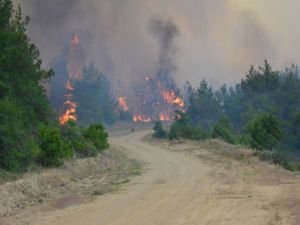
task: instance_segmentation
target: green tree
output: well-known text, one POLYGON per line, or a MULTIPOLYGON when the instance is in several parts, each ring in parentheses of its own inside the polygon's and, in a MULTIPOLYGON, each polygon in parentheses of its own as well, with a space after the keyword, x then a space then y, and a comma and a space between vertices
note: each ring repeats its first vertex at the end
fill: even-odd
POLYGON ((235 144, 235 139, 233 133, 233 129, 228 119, 224 117, 220 119, 218 123, 214 126, 212 136, 214 138, 218 138, 223 140, 229 143, 234 144, 235 144))
POLYGON ((30 21, 28 17, 23 18, 20 6, 15 11, 11 0, 0 0, 0 91, 0 166, 8 170, 23 170, 31 164, 32 164, 39 151, 37 129, 40 124, 47 123, 54 119, 43 85, 52 74, 51 70, 47 71, 40 68, 42 63, 39 57, 39 52, 35 45, 31 43, 29 38, 26 33, 26 27, 30 21))
POLYGON ((176 112, 176 120, 170 128, 169 137, 170 140, 179 139, 181 138, 195 140, 201 140, 206 139, 210 136, 198 125, 198 126, 193 125, 189 117, 186 113, 178 112, 176 112))
POLYGON ((94 156, 98 153, 97 149, 94 144, 83 135, 84 131, 84 128, 79 126, 73 121, 69 121, 68 123, 64 125, 61 129, 63 138, 69 145, 72 149, 72 150, 76 155, 78 157, 89 157, 94 156))
POLYGON ((40 129, 39 134, 41 152, 39 157, 39 161, 42 165, 47 166, 57 166, 62 164, 64 158, 68 158, 72 157, 73 153, 69 145, 65 142, 63 140, 61 136, 60 130, 55 127, 45 126, 40 129))
POLYGON ((107 124, 111 124, 114 123, 117 117, 117 102, 113 96, 111 88, 110 83, 104 74, 98 72, 94 66, 90 65, 89 67, 83 69, 83 79, 74 83, 74 102, 78 103, 78 107, 77 111, 79 123, 84 124, 89 124, 103 122, 107 124))
POLYGON ((25 112, 12 101, 5 99, 0 99, 0 159, 0 167, 12 171, 21 171, 25 170, 29 166, 30 166, 39 152, 39 149, 35 142, 33 137, 30 132, 26 127, 24 120, 23 120, 25 112))
POLYGON ((250 144, 253 149, 262 150, 274 150, 274 149, 282 139, 282 129, 281 131, 279 120, 274 116, 270 114, 264 114, 266 113, 259 115, 255 120, 249 123, 248 127, 248 131, 250 134, 252 139, 251 140, 251 144, 250 144))
POLYGON ((107 138, 108 138, 108 135, 104 128, 102 124, 93 124, 95 125, 90 125, 84 132, 84 137, 91 141, 95 146, 99 152, 103 151, 103 150, 108 148, 109 146, 107 138))
POLYGON ((195 89, 190 90, 189 102, 189 106, 187 112, 187 114, 191 120, 194 124, 199 124, 205 128, 208 129, 221 117, 222 113, 221 109, 221 105, 211 87, 209 87, 207 82, 204 80, 202 80, 199 87, 195 89))

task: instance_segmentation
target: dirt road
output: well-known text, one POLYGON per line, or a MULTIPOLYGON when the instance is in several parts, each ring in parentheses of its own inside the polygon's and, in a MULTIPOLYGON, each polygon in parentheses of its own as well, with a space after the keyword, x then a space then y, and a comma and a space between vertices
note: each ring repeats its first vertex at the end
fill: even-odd
MULTIPOLYGON (((124 136, 116 137, 111 139, 112 144, 121 147, 130 157, 140 160, 145 163, 145 170, 142 176, 135 177, 130 183, 125 185, 121 191, 101 196, 96 200, 86 204, 77 205, 61 210, 54 210, 39 212, 27 218, 26 224, 44 225, 49 224, 60 225, 174 225, 261 225, 296 224, 296 214, 293 210, 298 205, 299 179, 294 177, 292 182, 290 177, 283 185, 277 185, 284 180, 276 180, 277 175, 263 174, 258 176, 252 165, 236 162, 232 159, 226 159, 219 163, 218 158, 208 159, 209 153, 205 150, 198 150, 200 157, 180 150, 188 147, 187 145, 177 146, 177 150, 162 144, 144 142, 140 140, 150 131, 143 131, 124 136), (293 194, 293 203, 283 201, 288 199, 293 194)), ((275 167, 265 171, 278 171, 275 167)))

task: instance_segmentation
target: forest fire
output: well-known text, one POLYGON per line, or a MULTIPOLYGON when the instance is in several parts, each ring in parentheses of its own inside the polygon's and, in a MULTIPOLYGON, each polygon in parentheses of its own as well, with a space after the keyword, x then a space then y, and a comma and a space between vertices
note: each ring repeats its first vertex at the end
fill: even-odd
POLYGON ((59 118, 59 122, 61 125, 65 125, 68 121, 72 120, 77 121, 77 117, 76 113, 77 109, 77 105, 73 100, 73 95, 74 87, 71 82, 77 80, 81 79, 81 74, 82 66, 80 61, 81 49, 79 36, 75 34, 72 38, 70 44, 70 48, 68 54, 67 66, 68 74, 68 80, 65 86, 66 93, 64 97, 65 99, 63 107, 63 112, 61 116, 59 118))
POLYGON ((163 91, 162 94, 166 102, 170 104, 174 104, 179 106, 180 107, 184 107, 185 105, 184 100, 178 97, 177 97, 174 91, 170 90, 171 91, 163 91))
POLYGON ((65 86, 67 93, 65 96, 65 100, 64 104, 65 112, 61 115, 59 119, 59 123, 62 125, 65 125, 68 121, 72 120, 76 121, 77 119, 76 112, 77 108, 77 104, 73 102, 73 97, 72 93, 74 90, 74 89, 70 81, 69 79, 65 86))
POLYGON ((126 101, 126 97, 119 97, 118 100, 119 105, 123 111, 128 112, 129 110, 129 108, 126 101))
POLYGON ((153 120, 152 119, 146 116, 142 115, 134 115, 133 118, 133 120, 135 123, 140 122, 149 123, 153 120))
POLYGON ((170 121, 171 119, 169 115, 167 114, 161 113, 160 116, 159 120, 162 121, 170 121))
POLYGON ((158 120, 163 121, 170 121, 175 118, 175 110, 184 111, 185 104, 182 98, 179 97, 179 90, 176 86, 174 80, 167 74, 159 73, 154 77, 146 76, 144 82, 140 83, 136 89, 135 88, 136 94, 134 101, 133 100, 134 107, 132 107, 134 110, 133 122, 143 122, 147 123, 158 120))

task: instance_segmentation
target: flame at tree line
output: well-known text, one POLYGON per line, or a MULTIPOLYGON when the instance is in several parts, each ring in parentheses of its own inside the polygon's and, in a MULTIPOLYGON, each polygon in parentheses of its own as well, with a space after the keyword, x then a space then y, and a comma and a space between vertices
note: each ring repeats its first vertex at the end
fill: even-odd
POLYGON ((81 49, 79 36, 75 34, 75 36, 74 34, 70 43, 70 47, 68 57, 68 63, 67 67, 68 73, 68 80, 65 86, 65 88, 67 92, 65 96, 64 97, 65 99, 61 116, 59 117, 59 121, 61 125, 65 125, 68 121, 72 120, 76 121, 77 119, 76 110, 77 112, 77 105, 73 100, 73 94, 74 88, 72 84, 73 81, 81 79, 82 67, 81 63, 80 62, 80 57, 79 57, 81 49))
POLYGON ((128 112, 129 110, 129 108, 126 101, 126 97, 122 96, 123 97, 119 97, 118 101, 119 105, 123 111, 128 112))
MULTIPOLYGON (((184 111, 185 104, 182 98, 178 96, 179 91, 176 86, 175 83, 168 74, 160 73, 155 77, 146 76, 144 82, 137 87, 136 91, 136 95, 134 99, 130 99, 132 114, 133 112, 133 122, 143 122, 147 123, 158 120, 163 121, 169 121, 174 119, 174 114, 175 110, 184 111)), ((126 101, 126 97, 119 97, 119 104, 120 108, 126 111, 130 110, 126 101)))
MULTIPOLYGON (((117 100, 119 106, 119 110, 132 114, 132 122, 141 122, 148 123, 152 121, 169 121, 173 119, 175 110, 184 111, 185 104, 182 98, 180 98, 180 92, 170 74, 169 70, 165 69, 166 70, 159 70, 155 76, 147 76, 133 88, 131 97, 119 96, 117 100)), ((74 100, 74 88, 73 84, 74 82, 82 79, 82 70, 84 66, 83 64, 84 58, 82 53, 83 51, 79 36, 75 34, 70 41, 67 54, 65 56, 66 60, 67 76, 68 78, 64 88, 66 92, 64 96, 64 101, 59 119, 60 125, 65 125, 68 121, 73 120, 77 121, 77 112, 78 104, 74 100)))

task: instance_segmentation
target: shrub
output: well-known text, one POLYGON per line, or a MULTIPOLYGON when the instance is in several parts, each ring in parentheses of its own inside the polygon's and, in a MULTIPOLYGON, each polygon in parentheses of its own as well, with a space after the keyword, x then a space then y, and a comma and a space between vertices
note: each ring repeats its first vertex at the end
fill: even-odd
POLYGON ((282 132, 280 127, 279 120, 274 116, 270 114, 261 114, 253 121, 249 123, 247 129, 250 134, 251 138, 250 147, 257 150, 274 150, 275 146, 281 141, 282 137, 282 132))
POLYGON ((39 134, 40 145, 41 151, 39 158, 39 162, 44 166, 57 166, 62 164, 64 158, 68 158, 72 157, 73 153, 70 147, 66 142, 62 140, 60 132, 58 128, 54 127, 45 126, 40 129, 39 134))
POLYGON ((155 121, 154 129, 153 127, 154 132, 153 136, 157 138, 165 138, 167 137, 167 133, 164 129, 161 121, 157 121, 156 123, 155 121))
POLYGON ((248 135, 241 135, 239 136, 238 136, 237 140, 238 144, 243 145, 249 147, 251 142, 251 137, 248 135))
POLYGON ((62 134, 64 138, 65 141, 68 142, 74 153, 75 153, 81 157, 87 157, 94 156, 97 154, 97 150, 95 146, 94 146, 92 142, 83 136, 83 128, 79 127, 74 121, 69 121, 66 125, 61 128, 62 134))
POLYGON ((108 148, 109 146, 107 138, 108 138, 108 134, 106 133, 102 124, 97 124, 93 125, 90 125, 83 133, 84 137, 86 138, 93 143, 99 152, 103 151, 103 150, 108 148))
POLYGON ((235 144, 236 142, 233 133, 233 129, 230 124, 229 120, 226 118, 221 118, 218 123, 214 126, 212 134, 213 139, 214 138, 218 138, 223 140, 231 144, 235 144))
POLYGON ((207 139, 209 136, 206 132, 199 127, 194 127, 190 125, 184 124, 177 122, 175 122, 171 127, 169 134, 169 139, 172 140, 182 138, 194 140, 200 140, 207 139))
POLYGON ((275 152, 271 151, 264 151, 262 152, 257 152, 258 155, 261 160, 267 161, 280 166, 286 169, 291 171, 295 171, 300 170, 300 162, 292 158, 292 156, 286 152, 278 151, 275 152))

